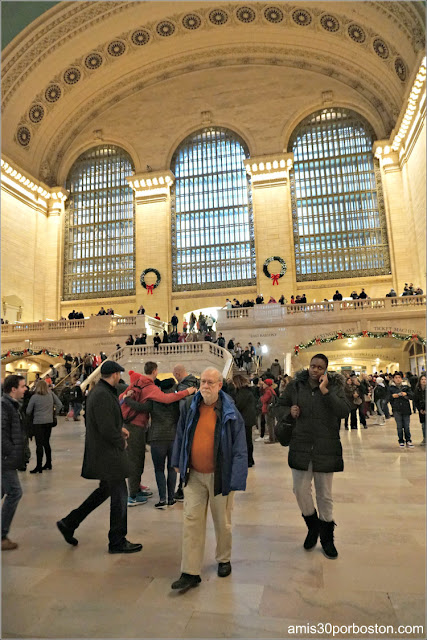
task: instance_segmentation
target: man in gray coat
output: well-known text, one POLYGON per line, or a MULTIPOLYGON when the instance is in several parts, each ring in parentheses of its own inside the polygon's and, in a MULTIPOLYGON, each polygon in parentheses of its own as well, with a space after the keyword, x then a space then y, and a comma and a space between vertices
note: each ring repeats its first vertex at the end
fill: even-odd
POLYGON ((101 379, 88 396, 86 404, 86 431, 85 448, 82 472, 84 478, 100 480, 99 486, 79 507, 57 522, 57 526, 67 542, 75 547, 79 542, 74 536, 74 531, 88 515, 110 497, 109 553, 133 553, 142 550, 142 544, 129 542, 126 538, 127 530, 127 490, 126 479, 128 475, 127 444, 128 431, 122 427, 122 416, 116 390, 121 374, 125 370, 118 363, 106 360, 101 367, 101 379))

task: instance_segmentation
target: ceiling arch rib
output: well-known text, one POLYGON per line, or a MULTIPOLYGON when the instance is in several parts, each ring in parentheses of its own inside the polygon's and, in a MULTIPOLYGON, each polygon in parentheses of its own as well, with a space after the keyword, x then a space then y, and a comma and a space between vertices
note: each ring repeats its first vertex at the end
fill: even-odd
MULTIPOLYGON (((398 108, 394 95, 390 92, 387 83, 381 84, 376 82, 368 72, 361 73, 359 67, 349 62, 343 63, 337 69, 335 57, 295 47, 291 48, 260 45, 252 45, 249 55, 246 45, 242 45, 213 50, 199 51, 192 54, 164 60, 156 65, 152 65, 147 69, 141 69, 105 87, 87 100, 83 102, 62 121, 49 145, 39 148, 34 163, 39 166, 49 158, 51 166, 59 166, 75 138, 86 125, 112 106, 132 95, 171 78, 196 71, 221 66, 269 65, 291 67, 316 72, 345 83, 366 99, 371 105, 370 119, 381 137, 392 129, 398 108)), ((45 180, 55 181, 58 175, 44 176, 45 180)))

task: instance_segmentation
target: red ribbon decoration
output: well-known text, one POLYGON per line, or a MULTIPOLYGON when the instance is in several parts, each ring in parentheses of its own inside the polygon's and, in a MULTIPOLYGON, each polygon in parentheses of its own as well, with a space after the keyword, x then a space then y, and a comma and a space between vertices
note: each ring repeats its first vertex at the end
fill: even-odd
POLYGON ((364 330, 362 331, 363 337, 368 337, 368 332, 367 330, 364 330))
POLYGON ((418 341, 418 335, 416 334, 412 334, 411 339, 415 341, 418 341))
POLYGON ((315 343, 316 341, 316 345, 320 345, 321 341, 320 338, 316 338, 315 343))
POLYGON ((278 286, 278 280, 280 276, 280 274, 271 274, 270 276, 273 281, 273 286, 276 285, 278 286))
POLYGON ((60 352, 59 354, 59 358, 60 356, 62 358, 64 354, 62 353, 64 352, 60 352))
POLYGON ((342 332, 338 332, 337 337, 338 339, 342 339, 343 337, 343 336, 342 332))
POLYGON ((28 354, 28 350, 26 348, 23 352, 23 355, 27 355, 28 354))
POLYGON ((154 285, 155 284, 150 284, 152 285, 146 285, 147 293, 148 296, 150 294, 153 295, 154 285))
POLYGON ((389 330, 387 333, 388 335, 388 337, 392 337, 392 331, 389 330))
POLYGON ((294 349, 296 354, 297 353, 298 353, 300 349, 299 345, 295 345, 294 349))
POLYGON ((6 355, 6 357, 10 357, 11 355, 11 351, 8 351, 6 355))

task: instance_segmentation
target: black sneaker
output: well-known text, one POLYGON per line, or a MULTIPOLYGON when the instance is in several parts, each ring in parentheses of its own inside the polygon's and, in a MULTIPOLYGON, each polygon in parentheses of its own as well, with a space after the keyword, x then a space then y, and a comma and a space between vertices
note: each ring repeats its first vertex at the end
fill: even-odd
POLYGON ((171 584, 171 589, 180 590, 192 588, 197 586, 201 581, 200 575, 193 575, 185 573, 182 573, 179 579, 171 584))
POLYGON ((184 499, 184 494, 182 488, 181 490, 177 490, 175 494, 174 495, 174 499, 179 502, 182 502, 184 499))
POLYGON ((168 500, 168 505, 166 506, 170 507, 173 507, 176 503, 177 501, 174 499, 170 500, 168 500))
POLYGON ((127 540, 125 540, 123 544, 117 547, 109 547, 109 553, 112 554, 122 554, 122 553, 126 554, 138 552, 142 550, 143 545, 139 543, 132 543, 127 540))
POLYGON ((167 505, 166 501, 160 501, 153 506, 158 509, 165 509, 167 505))

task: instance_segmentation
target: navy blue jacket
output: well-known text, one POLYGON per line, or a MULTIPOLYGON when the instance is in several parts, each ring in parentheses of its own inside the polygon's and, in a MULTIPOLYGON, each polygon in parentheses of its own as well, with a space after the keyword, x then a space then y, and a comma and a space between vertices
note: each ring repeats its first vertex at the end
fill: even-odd
MULTIPOLYGON (((214 457, 215 461, 214 482, 214 494, 228 495, 230 491, 245 490, 248 468, 247 448, 244 422, 232 399, 224 392, 220 391, 216 409, 217 413, 214 441, 214 457)), ((200 390, 194 397, 189 397, 181 408, 176 437, 174 444, 171 465, 179 468, 181 479, 187 483, 191 466, 190 456, 194 434, 199 418, 199 406, 202 401, 200 390)))
POLYGON ((12 398, 9 394, 4 394, 1 399, 2 427, 2 468, 5 470, 14 470, 23 465, 24 459, 24 433, 20 417, 18 402, 12 398))

